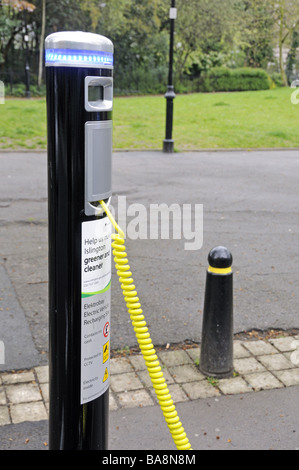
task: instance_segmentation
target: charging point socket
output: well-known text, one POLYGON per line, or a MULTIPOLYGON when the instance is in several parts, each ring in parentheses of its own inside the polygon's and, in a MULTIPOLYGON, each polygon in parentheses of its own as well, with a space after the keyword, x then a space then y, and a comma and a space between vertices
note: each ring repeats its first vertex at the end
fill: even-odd
POLYGON ((113 81, 112 77, 104 77, 86 76, 85 79, 85 107, 86 111, 91 112, 112 111, 113 103, 113 81))

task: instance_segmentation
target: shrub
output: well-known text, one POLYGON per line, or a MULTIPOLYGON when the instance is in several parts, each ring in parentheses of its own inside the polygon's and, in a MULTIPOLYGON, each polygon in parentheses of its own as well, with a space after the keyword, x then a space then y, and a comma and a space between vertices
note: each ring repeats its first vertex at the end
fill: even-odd
MULTIPOLYGON (((5 88, 5 96, 20 97, 25 97, 26 95, 26 87, 24 83, 17 83, 19 84, 15 84, 11 87, 8 83, 5 88)), ((31 83, 30 88, 30 96, 33 97, 41 97, 45 96, 46 92, 46 88, 43 84, 40 88, 36 85, 31 83)))
POLYGON ((279 87, 284 87, 281 75, 282 74, 278 72, 274 72, 270 74, 270 76, 274 84, 274 86, 279 87))
POLYGON ((247 68, 229 69, 225 67, 219 67, 202 74, 199 83, 199 91, 205 92, 222 91, 238 91, 261 90, 271 89, 272 82, 268 74, 262 69, 247 68))
POLYGON ((143 65, 135 65, 132 69, 128 68, 127 70, 123 69, 119 69, 115 71, 114 93, 117 95, 127 95, 150 94, 156 94, 165 93, 167 84, 167 73, 168 71, 167 64, 156 66, 149 64, 147 66, 143 65))

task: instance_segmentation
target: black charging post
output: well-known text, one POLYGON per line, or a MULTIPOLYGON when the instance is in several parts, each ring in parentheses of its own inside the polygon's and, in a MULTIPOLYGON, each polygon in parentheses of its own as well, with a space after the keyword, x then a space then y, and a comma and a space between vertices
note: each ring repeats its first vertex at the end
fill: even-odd
POLYGON ((81 32, 62 32, 49 35, 45 40, 46 58, 47 109, 48 135, 48 200, 49 234, 49 396, 49 448, 54 450, 107 449, 108 439, 110 329, 111 241, 111 226, 98 201, 103 200, 109 204, 111 193, 112 123, 113 91, 113 43, 103 36, 81 32))

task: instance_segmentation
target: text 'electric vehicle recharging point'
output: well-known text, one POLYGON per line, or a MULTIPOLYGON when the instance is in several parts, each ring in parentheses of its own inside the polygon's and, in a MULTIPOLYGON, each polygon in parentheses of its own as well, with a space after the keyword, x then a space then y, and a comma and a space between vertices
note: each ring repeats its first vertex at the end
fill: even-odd
POLYGON ((49 447, 54 450, 107 449, 108 435, 110 331, 111 239, 111 225, 98 201, 104 200, 109 204, 111 193, 112 124, 113 90, 113 43, 108 39, 99 35, 81 32, 62 32, 49 35, 45 40, 46 62, 48 140, 48 203, 49 225, 49 370, 50 374, 49 447))

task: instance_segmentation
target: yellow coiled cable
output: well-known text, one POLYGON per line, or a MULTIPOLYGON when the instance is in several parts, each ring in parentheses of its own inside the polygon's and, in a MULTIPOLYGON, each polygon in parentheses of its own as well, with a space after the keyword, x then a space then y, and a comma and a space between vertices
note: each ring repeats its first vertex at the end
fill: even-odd
POLYGON ((174 405, 173 401, 164 378, 162 370, 152 342, 134 283, 128 262, 124 238, 124 233, 116 222, 104 201, 99 201, 102 207, 117 232, 110 237, 113 239, 112 246, 115 265, 127 307, 139 346, 142 354, 157 397, 166 422, 175 444, 178 450, 192 450, 192 449, 174 405))

